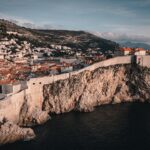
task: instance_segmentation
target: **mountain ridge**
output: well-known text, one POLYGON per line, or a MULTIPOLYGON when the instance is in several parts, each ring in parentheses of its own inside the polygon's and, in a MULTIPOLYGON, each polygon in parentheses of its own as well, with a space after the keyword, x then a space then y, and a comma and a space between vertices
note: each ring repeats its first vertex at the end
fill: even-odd
POLYGON ((52 29, 50 30, 36 29, 32 29, 19 26, 14 23, 11 22, 6 20, 0 19, 0 25, 2 25, 6 27, 7 29, 7 31, 11 31, 21 33, 27 39, 25 40, 30 40, 30 42, 35 43, 35 42, 40 43, 43 45, 48 46, 52 44, 60 44, 64 46, 68 46, 75 49, 80 49, 84 51, 85 49, 85 51, 89 48, 100 48, 100 50, 104 52, 109 50, 114 51, 118 49, 119 48, 119 44, 110 40, 104 39, 85 31, 81 31, 63 30, 56 30, 52 29))
POLYGON ((138 48, 138 47, 146 49, 150 49, 150 45, 145 43, 139 42, 131 42, 128 41, 124 42, 120 42, 120 45, 124 47, 138 48))

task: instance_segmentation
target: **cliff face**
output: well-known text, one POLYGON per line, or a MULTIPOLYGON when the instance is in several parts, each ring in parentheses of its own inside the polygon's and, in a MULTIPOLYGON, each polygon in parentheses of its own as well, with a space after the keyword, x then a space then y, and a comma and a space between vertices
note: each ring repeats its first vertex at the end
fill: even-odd
POLYGON ((80 31, 60 30, 44 30, 32 29, 19 26, 14 23, 11 22, 6 20, 0 19, 0 28, 1 30, 1 26, 7 31, 17 32, 24 35, 23 36, 23 37, 11 35, 11 36, 6 34, 5 36, 8 38, 11 38, 18 39, 18 41, 22 41, 26 40, 27 41, 31 44, 36 47, 50 47, 51 44, 58 45, 67 46, 73 49, 74 52, 77 49, 81 49, 85 53, 88 48, 96 49, 98 48, 102 49, 99 51, 103 52, 110 51, 110 49, 113 53, 114 51, 119 49, 119 44, 118 44, 115 42, 98 37, 90 33, 84 31, 80 31))
POLYGON ((48 85, 44 85, 43 90, 44 101, 43 104, 43 110, 49 111, 51 113, 58 113, 56 114, 72 111, 70 110, 89 111, 93 111, 94 107, 99 105, 112 103, 129 102, 137 100, 142 101, 148 101, 150 98, 150 70, 146 68, 142 68, 134 66, 128 65, 120 65, 114 66, 104 68, 100 68, 93 71, 92 72, 86 71, 70 78, 66 80, 61 80, 54 83, 48 85))
POLYGON ((25 97, 24 102, 20 108, 19 117, 18 125, 19 124, 21 126, 26 126, 24 127, 28 126, 30 127, 32 126, 44 124, 46 121, 50 119, 50 115, 49 117, 48 112, 44 111, 43 111, 35 105, 37 104, 35 103, 39 103, 38 101, 33 103, 31 100, 31 98, 26 98, 25 97))
POLYGON ((14 141, 21 140, 30 140, 34 138, 35 136, 35 135, 32 129, 28 128, 22 128, 18 126, 11 122, 0 122, 0 145, 2 144, 16 142, 14 141))
MULTIPOLYGON (((27 91, 23 91, 15 95, 15 98, 9 98, 0 102, 0 144, 9 142, 13 142, 17 140, 26 140, 31 139, 35 136, 32 129, 21 128, 18 126, 31 126, 44 123, 50 118, 48 114, 54 113, 58 114, 68 112, 73 110, 78 111, 82 111, 86 112, 91 111, 97 106, 104 104, 112 104, 124 102, 140 101, 144 102, 150 100, 150 69, 137 66, 127 65, 114 65, 116 66, 105 67, 96 69, 92 71, 84 71, 77 74, 72 75, 68 78, 56 81, 46 84, 47 80, 44 83, 40 88, 41 94, 43 93, 43 98, 39 98, 37 95, 35 101, 28 92, 31 87, 27 91), (11 120, 15 123, 10 123, 11 120), (13 124, 16 123, 17 125, 13 124)), ((39 88, 37 86, 36 90, 39 88)))

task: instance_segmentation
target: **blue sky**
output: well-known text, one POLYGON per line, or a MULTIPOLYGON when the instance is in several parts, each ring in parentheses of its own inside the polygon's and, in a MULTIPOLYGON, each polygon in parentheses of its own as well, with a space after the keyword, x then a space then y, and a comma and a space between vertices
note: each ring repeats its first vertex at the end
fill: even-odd
POLYGON ((15 20, 19 23, 23 25, 28 25, 23 23, 28 23, 45 28, 67 29, 72 30, 85 30, 93 32, 102 33, 107 33, 108 36, 111 33, 116 33, 112 36, 120 35, 131 34, 135 36, 139 36, 145 38, 149 38, 150 32, 150 0, 0 0, 0 18, 11 19, 15 20))

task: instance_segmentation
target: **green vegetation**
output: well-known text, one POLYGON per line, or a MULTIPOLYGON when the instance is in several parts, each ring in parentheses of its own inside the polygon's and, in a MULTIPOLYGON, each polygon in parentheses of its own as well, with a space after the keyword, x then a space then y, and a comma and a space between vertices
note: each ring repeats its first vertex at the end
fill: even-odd
POLYGON ((16 32, 22 35, 23 36, 13 35, 7 35, 7 38, 12 39, 10 38, 14 38, 18 39, 18 42, 26 41, 30 43, 31 43, 32 47, 46 47, 51 48, 51 45, 57 45, 66 46, 70 47, 73 51, 80 50, 85 51, 90 48, 94 50, 99 49, 99 51, 104 52, 102 53, 107 53, 107 51, 111 51, 113 52, 119 48, 119 45, 116 43, 112 41, 101 38, 87 32, 81 31, 77 31, 57 30, 42 30, 30 29, 22 27, 20 27, 15 24, 5 20, 1 20, 0 18, 0 32, 3 32, 1 33, 6 34, 6 28, 8 32, 9 31, 16 32))
POLYGON ((1 24, 0 25, 0 38, 2 38, 6 36, 7 32, 6 33, 7 30, 5 25, 1 24))

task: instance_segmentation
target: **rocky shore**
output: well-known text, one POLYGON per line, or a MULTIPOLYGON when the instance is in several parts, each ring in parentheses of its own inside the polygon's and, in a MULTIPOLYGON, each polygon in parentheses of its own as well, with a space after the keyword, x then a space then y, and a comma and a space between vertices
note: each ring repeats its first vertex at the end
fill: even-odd
MULTIPOLYGON (((107 104, 114 104, 124 102, 131 102, 136 101, 149 102, 150 98, 150 69, 145 67, 136 66, 130 65, 118 65, 98 68, 92 71, 85 71, 78 74, 74 75, 67 79, 57 81, 50 84, 45 84, 43 87, 43 101, 39 103, 40 102, 32 102, 30 98, 25 97, 23 102, 19 104, 18 122, 12 123, 7 117, 7 121, 3 118, 0 122, 0 144, 10 143, 19 140, 27 140, 34 139, 35 135, 32 129, 21 127, 27 127, 42 124, 46 122, 50 118, 49 114, 53 113, 57 114, 64 113, 71 111, 77 111, 86 112, 93 111, 95 107, 100 105, 107 104)), ((13 104, 12 100, 9 104, 13 104)), ((0 105, 0 110, 3 105, 0 105)))
POLYGON ((35 135, 33 130, 29 128, 22 128, 17 125, 13 123, 8 121, 9 122, 0 122, 0 145, 3 144, 10 143, 20 140, 27 141, 35 138, 35 135))
POLYGON ((140 101, 144 102, 150 100, 150 69, 137 66, 127 65, 117 65, 115 66, 106 67, 102 68, 99 68, 93 71, 86 71, 70 78, 66 80, 61 80, 49 85, 44 85, 44 96, 43 109, 51 113, 58 113, 56 114, 72 111, 70 110, 85 111, 83 112, 91 111, 97 106, 104 104, 112 104, 124 102, 140 101))

